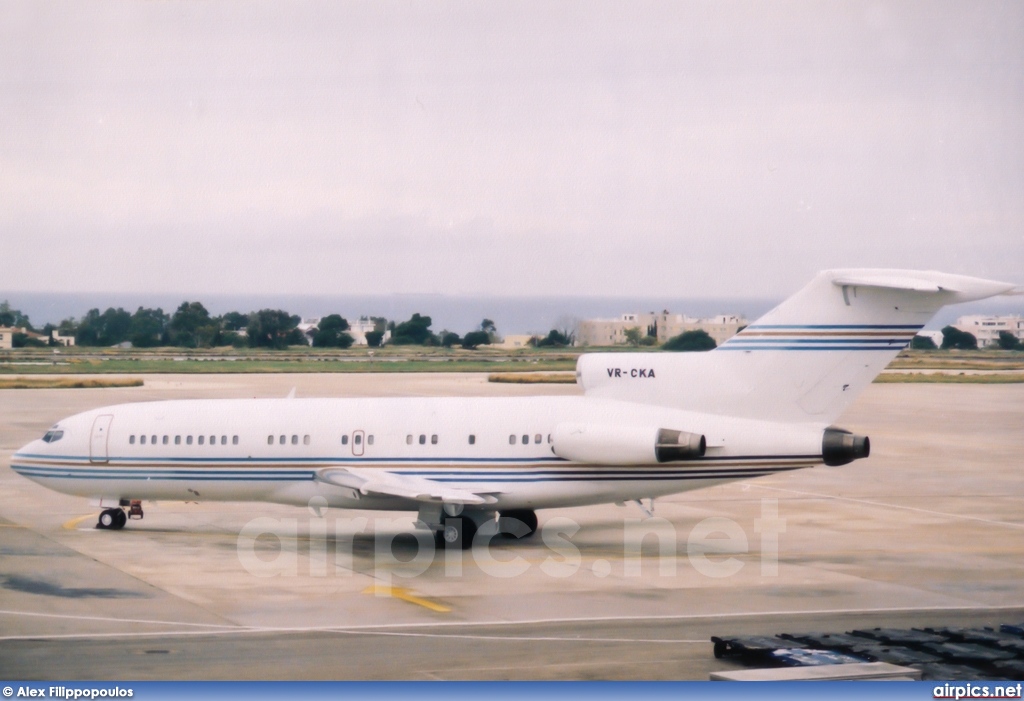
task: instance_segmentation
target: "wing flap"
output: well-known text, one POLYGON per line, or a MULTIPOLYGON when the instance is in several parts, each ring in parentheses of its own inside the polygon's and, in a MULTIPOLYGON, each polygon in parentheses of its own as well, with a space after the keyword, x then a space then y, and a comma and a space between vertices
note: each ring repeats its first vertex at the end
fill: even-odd
POLYGON ((350 467, 324 470, 318 473, 319 478, 325 482, 357 491, 364 495, 375 494, 403 498, 421 502, 436 502, 478 505, 496 502, 493 496, 448 486, 431 480, 409 475, 402 475, 380 468, 358 468, 350 467))

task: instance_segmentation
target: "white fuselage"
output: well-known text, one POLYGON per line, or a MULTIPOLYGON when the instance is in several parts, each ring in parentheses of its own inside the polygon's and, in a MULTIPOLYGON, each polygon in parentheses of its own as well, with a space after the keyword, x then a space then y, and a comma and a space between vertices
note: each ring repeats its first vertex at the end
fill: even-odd
POLYGON ((424 398, 188 400, 125 404, 87 411, 60 421, 52 430, 64 432, 53 442, 35 441, 20 449, 12 459, 13 470, 53 490, 116 504, 123 500, 247 501, 305 505, 320 496, 332 507, 415 511, 420 505, 415 499, 359 491, 323 478, 330 470, 378 468, 400 477, 421 478, 488 497, 489 510, 550 508, 649 498, 821 463, 821 424, 788 424, 732 418, 612 400, 583 397, 526 397, 522 398, 424 398), (707 452, 701 459, 627 466, 569 461, 555 454, 551 435, 567 421, 591 425, 652 427, 698 432, 707 437, 707 452))

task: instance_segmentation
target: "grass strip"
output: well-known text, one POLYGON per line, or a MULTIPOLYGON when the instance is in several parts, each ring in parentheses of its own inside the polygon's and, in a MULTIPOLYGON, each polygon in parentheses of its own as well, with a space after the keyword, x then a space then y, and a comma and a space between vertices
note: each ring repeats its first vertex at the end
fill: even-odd
POLYGON ((901 372, 882 373, 874 379, 874 383, 944 383, 967 384, 1003 384, 1024 383, 1024 373, 992 373, 964 374, 901 372))
POLYGON ((550 373, 528 372, 510 372, 508 373, 492 373, 488 375, 488 381, 498 383, 527 384, 576 384, 576 378, 574 373, 550 373))
POLYGON ((131 387, 143 386, 144 382, 141 378, 73 378, 51 377, 0 377, 0 389, 49 389, 131 387))

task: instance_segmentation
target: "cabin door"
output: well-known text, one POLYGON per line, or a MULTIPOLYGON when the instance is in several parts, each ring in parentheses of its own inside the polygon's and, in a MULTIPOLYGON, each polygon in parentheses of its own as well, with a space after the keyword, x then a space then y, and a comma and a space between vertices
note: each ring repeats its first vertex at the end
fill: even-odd
POLYGON ((358 430, 353 432, 351 442, 353 455, 358 456, 362 456, 364 452, 364 431, 358 430))
POLYGON ((108 438, 109 430, 112 420, 112 415, 101 415, 96 417, 93 424, 90 441, 90 462, 95 463, 104 463, 108 462, 108 438))

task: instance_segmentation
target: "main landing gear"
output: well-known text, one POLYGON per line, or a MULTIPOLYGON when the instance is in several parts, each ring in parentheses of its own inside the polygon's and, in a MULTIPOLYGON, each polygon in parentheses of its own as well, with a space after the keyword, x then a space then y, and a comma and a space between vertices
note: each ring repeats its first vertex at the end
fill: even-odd
MULTIPOLYGON (((441 520, 441 527, 436 533, 436 543, 438 548, 469 550, 479 528, 489 522, 493 524, 493 515, 464 512, 455 516, 444 514, 441 520)), ((517 540, 527 538, 536 532, 538 525, 536 512, 524 509, 499 512, 497 523, 498 534, 503 537, 517 540)))
POLYGON ((536 532, 538 525, 538 519, 535 511, 526 509, 520 510, 511 510, 500 512, 498 520, 498 530, 501 535, 518 540, 532 536, 536 532))
POLYGON ((127 522, 127 515, 122 508, 111 508, 101 512, 98 519, 97 528, 101 529, 120 530, 127 522))
POLYGON ((140 500, 122 500, 121 506, 114 508, 110 508, 106 509, 100 513, 96 527, 97 529, 119 530, 123 528, 129 519, 141 520, 144 516, 140 500), (123 507, 128 506, 128 512, 126 513, 123 507))

